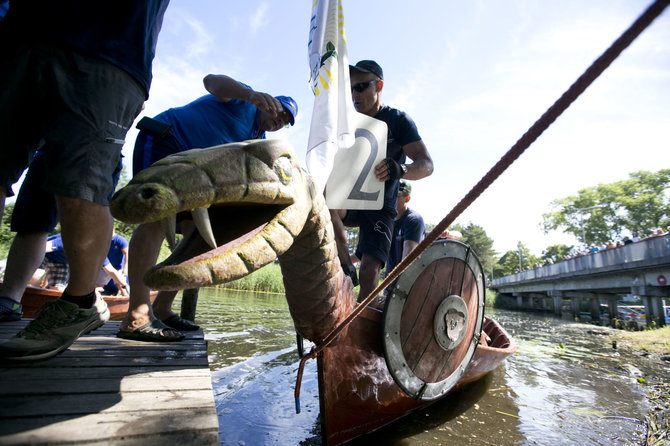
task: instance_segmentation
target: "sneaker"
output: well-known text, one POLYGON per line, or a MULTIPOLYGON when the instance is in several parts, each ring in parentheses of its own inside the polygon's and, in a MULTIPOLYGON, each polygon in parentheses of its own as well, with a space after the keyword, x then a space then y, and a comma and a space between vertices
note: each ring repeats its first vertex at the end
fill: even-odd
POLYGON ((12 299, 5 297, 0 297, 0 322, 17 321, 21 319, 22 314, 22 305, 18 303, 12 299))
POLYGON ((345 275, 349 276, 352 281, 354 287, 358 286, 359 284, 356 267, 354 265, 350 264, 341 264, 342 269, 345 275))
POLYGON ((47 303, 42 307, 38 316, 16 335, 3 343, 0 343, 0 358, 15 361, 32 361, 50 358, 65 350, 80 336, 98 328, 110 319, 110 311, 102 298, 97 293, 95 304, 89 309, 82 309, 75 304, 58 299, 47 303))

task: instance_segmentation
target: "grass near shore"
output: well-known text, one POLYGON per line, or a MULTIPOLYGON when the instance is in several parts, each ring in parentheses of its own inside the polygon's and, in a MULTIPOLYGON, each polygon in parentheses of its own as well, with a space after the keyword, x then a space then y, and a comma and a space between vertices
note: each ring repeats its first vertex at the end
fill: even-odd
POLYGON ((276 263, 272 263, 240 279, 226 284, 223 288, 230 289, 259 292, 284 294, 285 292, 280 266, 276 263))
POLYGON ((649 354, 663 358, 670 358, 670 327, 667 326, 659 329, 652 329, 640 331, 629 331, 619 330, 612 332, 611 336, 612 340, 617 342, 617 347, 632 351, 637 354, 649 354))

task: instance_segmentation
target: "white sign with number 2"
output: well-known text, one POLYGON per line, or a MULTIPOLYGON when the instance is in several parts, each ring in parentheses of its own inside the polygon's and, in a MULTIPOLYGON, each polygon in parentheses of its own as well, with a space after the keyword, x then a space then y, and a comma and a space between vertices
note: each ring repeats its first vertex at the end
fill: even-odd
POLYGON ((335 155, 334 166, 327 181, 326 190, 326 201, 328 208, 333 209, 378 210, 382 208, 384 195, 384 183, 378 180, 374 174, 374 167, 386 157, 387 129, 387 123, 360 113, 354 113, 354 121, 356 125, 354 146, 346 148, 339 148, 335 155))

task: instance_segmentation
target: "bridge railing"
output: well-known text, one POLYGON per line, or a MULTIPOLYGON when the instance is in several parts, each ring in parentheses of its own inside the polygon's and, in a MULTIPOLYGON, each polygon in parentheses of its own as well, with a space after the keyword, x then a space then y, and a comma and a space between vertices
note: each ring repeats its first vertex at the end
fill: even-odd
POLYGON ((518 273, 494 279, 492 283, 493 288, 521 282, 548 280, 561 276, 574 276, 592 274, 596 272, 606 272, 612 270, 632 269, 655 265, 670 264, 670 235, 666 234, 619 247, 597 252, 547 265, 518 273))

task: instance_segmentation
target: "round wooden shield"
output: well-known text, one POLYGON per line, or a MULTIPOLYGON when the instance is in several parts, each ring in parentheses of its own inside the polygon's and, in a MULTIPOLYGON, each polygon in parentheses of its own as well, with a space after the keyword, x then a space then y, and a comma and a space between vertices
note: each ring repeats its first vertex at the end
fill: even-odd
POLYGON ((482 268, 475 254, 463 243, 450 240, 441 240, 434 243, 412 263, 398 279, 395 287, 386 301, 383 318, 383 341, 385 358, 389 371, 400 388, 414 399, 427 401, 436 399, 446 394, 460 379, 473 356, 480 338, 484 315, 485 289, 482 268))

